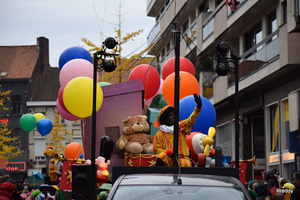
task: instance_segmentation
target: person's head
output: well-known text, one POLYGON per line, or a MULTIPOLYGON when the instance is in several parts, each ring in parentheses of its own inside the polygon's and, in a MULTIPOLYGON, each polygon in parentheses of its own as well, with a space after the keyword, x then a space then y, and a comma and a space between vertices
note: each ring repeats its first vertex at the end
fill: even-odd
POLYGON ((46 187, 43 187, 40 189, 43 194, 47 194, 47 190, 48 191, 46 187))
POLYGON ((0 182, 3 183, 9 179, 11 177, 8 175, 4 175, 0 177, 0 182))
POLYGON ((300 184, 300 172, 295 172, 293 175, 293 184, 296 186, 294 187, 298 187, 300 184))
POLYGON ((253 190, 253 184, 256 182, 254 180, 250 180, 248 183, 249 188, 252 190, 253 190))
POLYGON ((160 127, 160 125, 165 125, 169 126, 174 125, 174 108, 172 106, 168 105, 169 106, 165 106, 160 112, 156 121, 153 123, 155 127, 160 127))
POLYGON ((50 186, 49 190, 48 190, 51 196, 55 195, 56 189, 55 189, 51 187, 50 186))
POLYGON ((265 196, 265 200, 273 200, 273 197, 269 195, 266 197, 265 196))
POLYGON ((290 182, 288 180, 283 178, 283 180, 282 178, 280 182, 279 183, 279 188, 282 189, 282 186, 283 188, 284 184, 290 182))
POLYGON ((252 186, 252 190, 256 191, 255 190, 255 187, 260 183, 258 182, 254 182, 252 186))
POLYGON ((58 188, 56 185, 51 185, 48 189, 49 192, 51 196, 55 195, 56 192, 58 188))
POLYGON ((41 184, 43 185, 39 186, 39 189, 41 193, 46 194, 47 194, 48 189, 49 185, 45 184, 41 184))

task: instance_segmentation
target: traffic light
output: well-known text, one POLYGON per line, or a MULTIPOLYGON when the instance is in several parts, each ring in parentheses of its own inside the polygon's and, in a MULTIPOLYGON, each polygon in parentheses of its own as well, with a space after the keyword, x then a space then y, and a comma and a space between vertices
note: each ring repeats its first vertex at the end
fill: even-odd
MULTIPOLYGON (((72 195, 73 199, 89 199, 90 194, 91 182, 90 174, 91 170, 91 165, 83 164, 73 164, 72 167, 72 195)), ((96 175, 96 171, 94 174, 96 175)))

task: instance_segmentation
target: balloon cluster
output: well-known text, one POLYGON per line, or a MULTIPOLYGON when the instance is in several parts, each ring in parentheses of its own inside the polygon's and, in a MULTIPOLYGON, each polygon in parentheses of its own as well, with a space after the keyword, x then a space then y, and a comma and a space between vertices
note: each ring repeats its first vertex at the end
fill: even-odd
POLYGON ((36 127, 39 133, 43 136, 44 136, 51 132, 53 128, 53 123, 41 113, 36 113, 33 115, 29 113, 27 113, 21 117, 19 123, 22 129, 29 132, 33 130, 36 127))
MULTIPOLYGON (((93 61, 91 56, 88 51, 81 47, 71 47, 67 49, 60 55, 59 62, 59 66, 60 70, 59 79, 61 86, 58 93, 57 105, 57 109, 61 116, 66 119, 71 121, 75 121, 79 119, 88 117, 92 115, 93 103, 93 78, 94 70, 93 61)), ((96 112, 100 109, 103 99, 103 93, 99 83, 97 84, 96 103, 96 112)), ((98 75, 97 77, 97 83, 98 81, 98 75)))
MULTIPOLYGON (((170 105, 174 106, 174 88, 175 66, 175 58, 170 58, 164 65, 162 71, 162 79, 160 79, 160 75, 154 67, 146 64, 139 65, 132 70, 129 76, 129 80, 139 79, 140 77, 143 81, 145 94, 145 104, 150 107, 160 109, 169 104, 170 105)), ((180 95, 179 99, 189 95, 193 95, 194 93, 199 94, 200 90, 199 84, 195 76, 195 70, 194 66, 191 61, 184 57, 180 57, 179 62, 180 60, 180 89, 180 95)))
MULTIPOLYGON (((167 61, 164 65, 162 69, 162 80, 155 68, 149 65, 144 64, 136 67, 132 70, 129 76, 129 80, 137 79, 142 77, 145 90, 145 104, 150 107, 160 109, 169 104, 169 105, 174 106, 174 99, 175 65, 175 58, 173 57, 167 61)), ((193 95, 195 92, 198 96, 200 92, 199 84, 195 76, 195 70, 194 66, 192 62, 186 58, 180 56, 179 61, 179 74, 180 78, 179 89, 179 120, 187 119, 193 111, 196 106, 193 95)), ((193 132, 197 131, 202 133, 207 134, 209 127, 214 127, 216 119, 216 112, 213 105, 205 98, 201 96, 202 104, 202 110, 196 121, 194 126, 192 128, 193 132)))

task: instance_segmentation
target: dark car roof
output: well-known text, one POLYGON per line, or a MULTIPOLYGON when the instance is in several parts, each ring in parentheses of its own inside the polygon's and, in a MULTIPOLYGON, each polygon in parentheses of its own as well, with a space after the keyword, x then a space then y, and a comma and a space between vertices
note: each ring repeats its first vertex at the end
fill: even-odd
MULTIPOLYGON (((226 187, 241 187, 241 182, 240 185, 236 178, 231 177, 221 176, 210 175, 190 174, 181 174, 180 176, 182 183, 182 185, 199 185, 197 186, 203 185, 207 186, 226 187)), ((119 185, 174 185, 173 182, 173 174, 132 174, 128 175, 120 176, 120 180, 119 185)))

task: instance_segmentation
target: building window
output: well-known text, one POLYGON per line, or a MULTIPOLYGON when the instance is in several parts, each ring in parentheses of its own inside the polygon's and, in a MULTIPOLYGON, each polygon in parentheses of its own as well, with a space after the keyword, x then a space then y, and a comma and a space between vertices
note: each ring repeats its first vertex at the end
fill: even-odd
POLYGON ((34 144, 35 150, 35 157, 44 157, 44 154, 43 153, 46 149, 46 139, 44 138, 35 138, 34 140, 35 146, 34 144))
POLYGON ((279 143, 278 145, 279 138, 278 140, 279 134, 279 111, 277 103, 276 105, 274 105, 270 106, 269 111, 270 121, 269 125, 270 135, 270 144, 271 150, 270 148, 269 152, 274 152, 279 151, 279 143))
POLYGON ((285 0, 282 4, 283 14, 283 23, 286 23, 287 21, 287 3, 285 0))
POLYGON ((171 42, 167 43, 166 48, 166 52, 168 53, 170 49, 170 43, 171 42))
MULTIPOLYGON (((275 11, 271 13, 268 18, 268 34, 270 34, 274 32, 276 29, 277 31, 277 24, 276 15, 276 11, 275 11)), ((272 37, 272 41, 273 40, 277 38, 277 35, 276 35, 272 37)))
POLYGON ((217 6, 223 2, 223 0, 216 0, 215 3, 216 1, 216 6, 217 6))
MULTIPOLYGON (((245 34, 245 52, 250 49, 257 44, 262 41, 262 28, 261 21, 259 24, 245 34)), ((259 51, 262 47, 262 45, 257 48, 256 47, 256 51, 259 51)))
POLYGON ((231 156, 231 133, 230 124, 229 122, 227 123, 222 125, 218 127, 217 135, 218 136, 217 145, 218 147, 219 145, 222 149, 222 151, 223 155, 230 156, 231 156))
POLYGON ((208 12, 209 10, 209 4, 208 0, 205 1, 205 2, 200 5, 199 5, 198 9, 200 15, 201 12, 208 12))
POLYGON ((256 158, 265 159, 265 143, 264 126, 264 122, 263 117, 259 116, 253 116, 251 120, 252 127, 253 143, 253 155, 257 156, 256 157, 256 158))
POLYGON ((163 14, 164 10, 164 5, 161 10, 161 14, 163 14))
POLYGON ((21 114, 22 112, 22 99, 21 95, 16 95, 12 96, 12 113, 15 114, 21 114))
POLYGON ((167 6, 170 2, 170 0, 167 0, 165 4, 167 6))
POLYGON ((182 32, 185 33, 188 28, 188 19, 182 26, 182 32))
POLYGON ((281 113, 283 113, 281 119, 280 117, 280 122, 282 127, 281 130, 281 138, 279 140, 281 143, 281 149, 283 150, 288 149, 289 145, 289 111, 289 106, 288 99, 284 100, 283 100, 281 104, 281 113))
POLYGON ((161 55, 163 59, 165 55, 165 47, 161 52, 161 55))
POLYGON ((158 21, 160 17, 160 14, 158 14, 156 18, 156 21, 158 21))

